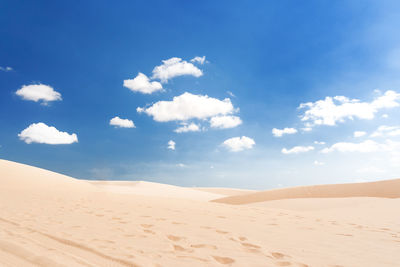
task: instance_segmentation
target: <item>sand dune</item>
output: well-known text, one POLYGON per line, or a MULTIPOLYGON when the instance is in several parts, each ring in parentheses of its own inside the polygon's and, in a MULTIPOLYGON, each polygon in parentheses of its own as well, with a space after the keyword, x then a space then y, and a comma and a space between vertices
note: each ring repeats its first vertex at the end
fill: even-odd
POLYGON ((213 200, 215 202, 230 204, 248 204, 252 203, 283 199, 308 198, 337 198, 360 197, 394 198, 400 198, 400 179, 396 179, 394 180, 390 180, 374 182, 326 185, 304 186, 271 190, 270 190, 241 195, 231 196, 213 200))
MULTIPOLYGON (((143 182, 90 182, 75 179, 52 172, 0 159, 0 266, 298 266, 364 266, 397 266, 400 261, 400 214, 398 210, 400 199, 359 197, 355 198, 295 199, 285 199, 241 205, 229 205, 207 201, 212 197, 231 194, 236 190, 222 189, 212 189, 208 192, 192 188, 186 188, 143 182)), ((253 194, 239 196, 246 199, 253 194)), ((393 197, 389 190, 387 197, 393 197)), ((363 188, 363 184, 353 190, 363 188)))

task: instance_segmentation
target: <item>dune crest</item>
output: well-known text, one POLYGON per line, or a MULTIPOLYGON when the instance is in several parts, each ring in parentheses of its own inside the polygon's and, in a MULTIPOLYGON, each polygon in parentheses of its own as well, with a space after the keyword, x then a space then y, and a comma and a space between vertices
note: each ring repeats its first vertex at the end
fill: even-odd
POLYGON ((242 195, 231 196, 213 200, 213 202, 238 205, 275 200, 287 199, 306 198, 338 198, 361 197, 392 198, 400 198, 400 179, 396 179, 392 180, 387 180, 374 182, 339 184, 320 185, 310 186, 303 186, 288 188, 269 190, 242 195))

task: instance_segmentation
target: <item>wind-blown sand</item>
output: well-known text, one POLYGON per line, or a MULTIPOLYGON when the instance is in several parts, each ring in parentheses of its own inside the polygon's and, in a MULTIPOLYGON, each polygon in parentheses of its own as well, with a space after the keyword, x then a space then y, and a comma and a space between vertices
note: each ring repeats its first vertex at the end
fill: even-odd
POLYGON ((399 180, 360 184, 301 187, 260 192, 224 189, 188 188, 145 182, 99 182, 78 180, 52 172, 0 159, 0 266, 331 266, 398 266, 400 259, 400 199, 395 198, 400 191, 399 180))

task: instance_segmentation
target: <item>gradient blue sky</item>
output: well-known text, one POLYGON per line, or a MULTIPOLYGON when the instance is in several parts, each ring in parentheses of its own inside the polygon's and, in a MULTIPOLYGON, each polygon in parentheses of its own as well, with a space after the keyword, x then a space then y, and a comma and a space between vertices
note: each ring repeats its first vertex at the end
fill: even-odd
MULTIPOLYGON (((321 101, 328 96, 344 96, 370 104, 390 90, 396 94, 400 93, 400 1, 235 1, 13 1, 0 1, 0 158, 29 164, 84 179, 146 180, 188 186, 212 186, 257 188, 362 181, 400 177, 400 132, 400 106, 378 108, 371 119, 345 115, 333 125, 312 125, 312 131, 304 131, 308 126, 301 119, 307 109, 298 109, 301 103, 321 101), (179 121, 157 122, 150 116, 136 111, 137 107, 148 107, 158 101, 169 100, 186 92, 220 99, 230 98, 243 124, 227 129, 212 129, 206 120, 190 120, 205 128, 200 132, 175 133, 179 121), (185 76, 177 77, 163 84, 164 90, 150 94, 135 93, 122 85, 124 80, 134 78, 140 71, 150 77, 154 67, 162 64, 162 60, 178 57, 188 61, 196 56, 205 56, 208 63, 195 65, 204 72, 201 77, 185 76), (61 131, 77 134, 79 142, 65 145, 27 144, 17 136, 32 123, 42 122, 61 131), (40 83, 49 85, 62 95, 62 101, 50 102, 46 105, 23 99, 15 94, 22 86, 40 83), (253 148, 233 153, 221 144, 227 139, 246 135, 255 141, 253 148), (116 128, 109 125, 110 119, 116 116, 132 120, 137 128, 116 128), (274 137, 272 128, 282 129, 286 127, 296 129, 297 133, 274 137), (296 147, 314 147, 308 152, 284 154, 281 150, 296 147), (176 150, 168 149, 168 140, 176 141, 176 150), (374 135, 379 126, 387 126, 380 136, 374 135), (354 131, 365 131, 364 136, 354 137, 354 131)), ((400 103, 396 96, 392 103, 400 103)))

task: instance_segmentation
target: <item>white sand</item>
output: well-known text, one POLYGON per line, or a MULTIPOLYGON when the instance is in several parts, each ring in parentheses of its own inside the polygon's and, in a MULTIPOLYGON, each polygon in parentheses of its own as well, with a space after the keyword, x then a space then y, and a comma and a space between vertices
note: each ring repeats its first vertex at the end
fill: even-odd
MULTIPOLYGON (((396 182, 380 182, 375 184, 372 196, 378 195, 382 197, 359 197, 360 190, 364 192, 365 184, 357 184, 352 187, 353 194, 348 187, 345 197, 321 199, 312 194, 307 198, 261 201, 257 192, 237 191, 242 205, 232 205, 207 201, 216 197, 221 202, 239 204, 237 199, 226 199, 225 195, 231 196, 235 190, 204 190, 171 186, 145 182, 91 182, 79 180, 44 170, 0 159, 0 266, 330 266, 398 266, 400 259, 400 199, 383 197, 394 197, 393 192, 400 190, 396 182)), ((331 192, 343 192, 341 185, 330 185, 331 192)), ((268 192, 261 192, 262 198, 267 198, 268 192)), ((294 188, 293 195, 298 197, 298 189, 294 188)))

